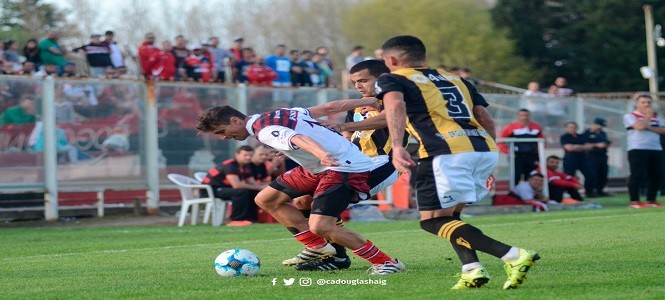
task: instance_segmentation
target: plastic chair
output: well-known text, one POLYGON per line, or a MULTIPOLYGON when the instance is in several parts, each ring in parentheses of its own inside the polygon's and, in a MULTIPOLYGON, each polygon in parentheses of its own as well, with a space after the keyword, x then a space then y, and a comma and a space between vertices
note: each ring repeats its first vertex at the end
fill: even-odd
POLYGON ((194 174, 194 178, 198 180, 200 182, 202 182, 205 177, 206 177, 207 173, 208 172, 195 172, 194 174))
MULTIPOLYGON (((190 206, 192 206, 191 222, 192 226, 197 224, 199 212, 199 204, 206 204, 204 214, 203 224, 207 224, 211 215, 214 211, 213 223, 214 227, 219 225, 216 219, 223 219, 225 212, 225 205, 221 204, 218 210, 211 185, 202 184, 193 178, 178 174, 172 173, 167 175, 167 178, 177 185, 181 194, 182 202, 178 226, 183 227, 190 206), (201 198, 193 189, 205 189, 209 196, 201 198)), ((220 225, 223 220, 220 220, 220 225)))
MULTIPOLYGON (((226 212, 227 206, 231 204, 231 201, 218 198, 215 198, 216 200, 221 201, 221 212, 223 213, 221 222, 223 223, 226 216, 226 212)), ((207 172, 195 172, 194 174, 194 178, 198 180, 200 182, 202 182, 205 177, 207 176, 207 172)))

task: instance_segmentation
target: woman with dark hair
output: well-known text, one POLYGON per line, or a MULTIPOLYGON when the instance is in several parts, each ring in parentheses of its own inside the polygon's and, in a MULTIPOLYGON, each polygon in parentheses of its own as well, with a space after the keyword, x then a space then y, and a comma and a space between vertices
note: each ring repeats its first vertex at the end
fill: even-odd
POLYGON ((32 62, 35 64, 35 68, 38 69, 41 64, 41 60, 40 60, 38 44, 36 39, 29 39, 25 44, 22 51, 23 56, 25 56, 26 60, 27 61, 32 62))
POLYGON ((3 47, 4 53, 3 51, 4 59, 4 60, 8 62, 19 63, 18 44, 15 40, 6 40, 4 43, 3 47))

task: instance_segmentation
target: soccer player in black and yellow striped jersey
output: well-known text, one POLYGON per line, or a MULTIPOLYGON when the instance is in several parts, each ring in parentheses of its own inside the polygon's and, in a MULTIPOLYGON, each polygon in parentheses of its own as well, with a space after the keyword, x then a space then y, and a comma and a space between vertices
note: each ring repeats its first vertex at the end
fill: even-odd
POLYGON ((489 274, 478 260, 476 249, 499 258, 505 262, 504 268, 508 277, 502 288, 509 289, 520 287, 528 271, 540 257, 535 252, 511 246, 488 237, 477 228, 461 220, 461 212, 466 204, 477 202, 487 194, 486 183, 498 161, 498 153, 494 138, 495 130, 492 118, 485 108, 488 104, 470 83, 453 74, 437 71, 426 66, 426 50, 422 41, 414 36, 397 36, 386 41, 382 47, 385 64, 391 70, 391 74, 382 76, 377 80, 377 98, 382 99, 385 107, 393 154, 393 163, 399 172, 409 172, 414 163, 402 144, 405 129, 420 142, 418 167, 416 177, 417 200, 421 218, 420 224, 422 229, 448 240, 462 262, 462 277, 452 289, 478 288, 489 282, 489 274))

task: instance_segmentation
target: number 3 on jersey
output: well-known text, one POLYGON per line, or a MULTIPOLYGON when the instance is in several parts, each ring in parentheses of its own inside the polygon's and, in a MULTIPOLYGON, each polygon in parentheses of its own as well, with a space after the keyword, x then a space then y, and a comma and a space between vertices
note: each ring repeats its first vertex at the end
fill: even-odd
POLYGON ((448 87, 438 87, 443 97, 447 102, 446 106, 450 117, 456 120, 465 121, 470 121, 471 117, 470 110, 467 106, 461 93, 456 86, 452 86, 448 87))

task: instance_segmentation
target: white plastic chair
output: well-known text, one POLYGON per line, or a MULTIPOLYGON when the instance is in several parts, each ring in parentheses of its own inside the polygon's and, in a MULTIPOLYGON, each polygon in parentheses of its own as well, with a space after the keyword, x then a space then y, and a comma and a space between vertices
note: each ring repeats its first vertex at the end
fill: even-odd
MULTIPOLYGON (((177 185, 181 194, 182 200, 180 215, 178 224, 179 228, 183 226, 190 206, 192 206, 191 219, 191 224, 196 225, 199 213, 199 204, 206 204, 204 214, 203 224, 207 224, 211 215, 216 208, 214 194, 211 186, 202 184, 193 178, 178 174, 172 173, 167 175, 168 179, 177 185), (208 197, 201 198, 193 189, 204 189, 208 192, 208 197)), ((221 215, 223 219, 225 211, 225 205, 221 205, 219 212, 215 211, 215 217, 221 215)), ((213 225, 218 226, 215 221, 213 219, 213 225)))
MULTIPOLYGON (((222 214, 221 218, 221 220, 222 225, 226 216, 226 212, 227 206, 231 204, 230 200, 221 199, 219 198, 215 198, 217 202, 222 214)), ((195 172, 194 174, 194 178, 198 180, 201 183, 206 176, 207 176, 207 172, 195 172)))
POLYGON ((202 182, 205 177, 206 177, 207 173, 208 172, 195 172, 194 174, 194 178, 198 180, 200 182, 202 182))

